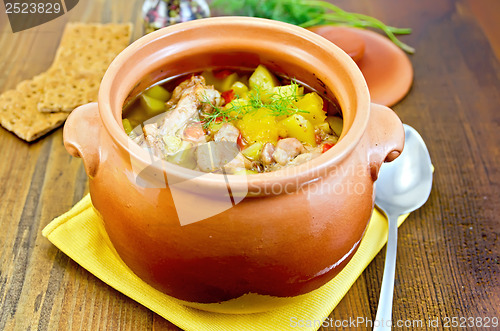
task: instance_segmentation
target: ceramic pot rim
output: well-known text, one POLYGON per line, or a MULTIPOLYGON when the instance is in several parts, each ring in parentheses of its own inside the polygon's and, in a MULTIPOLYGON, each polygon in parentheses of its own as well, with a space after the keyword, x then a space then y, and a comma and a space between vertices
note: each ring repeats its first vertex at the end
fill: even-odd
MULTIPOLYGON (((99 111, 103 125, 114 142, 136 162, 150 163, 150 157, 148 153, 132 141, 125 133, 121 125, 121 119, 113 109, 110 95, 117 92, 117 84, 121 83, 117 78, 126 65, 130 65, 131 58, 138 51, 148 46, 153 50, 154 43, 173 34, 186 33, 195 29, 208 29, 212 27, 224 27, 228 29, 238 26, 246 29, 259 28, 268 29, 271 35, 273 31, 291 34, 303 40, 306 44, 318 46, 328 53, 336 63, 340 63, 350 82, 356 94, 355 115, 347 130, 345 125, 341 138, 335 146, 323 154, 299 166, 285 168, 277 171, 247 176, 241 175, 231 175, 231 188, 241 189, 246 188, 251 192, 252 188, 260 188, 278 183, 284 183, 293 181, 300 185, 315 179, 334 165, 339 163, 354 150, 366 130, 370 114, 370 98, 367 85, 361 72, 355 63, 348 55, 335 45, 322 37, 302 28, 286 23, 265 19, 245 17, 215 17, 177 24, 151 33, 135 41, 116 57, 105 74, 100 87, 98 99, 99 111)), ((219 174, 207 174, 197 177, 193 175, 200 173, 176 165, 163 160, 160 167, 168 173, 179 178, 189 179, 199 185, 222 188, 226 187, 227 183, 224 176, 219 174)), ((123 96, 121 105, 126 100, 123 96)))

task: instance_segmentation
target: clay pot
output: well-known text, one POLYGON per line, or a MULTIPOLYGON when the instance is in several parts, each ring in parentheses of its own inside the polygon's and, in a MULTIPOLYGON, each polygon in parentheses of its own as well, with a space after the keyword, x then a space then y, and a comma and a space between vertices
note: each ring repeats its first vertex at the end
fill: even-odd
POLYGON ((371 104, 366 84, 354 61, 336 46, 312 32, 284 23, 260 19, 223 17, 199 20, 175 25, 152 33, 138 40, 118 55, 109 68, 101 83, 98 102, 77 108, 69 117, 64 128, 64 143, 70 154, 82 158, 89 178, 90 193, 94 207, 103 218, 107 232, 118 254, 136 275, 157 289, 200 309, 228 312, 251 312, 265 310, 316 289, 332 279, 349 261, 359 245, 373 210, 374 185, 381 163, 396 158, 403 149, 404 134, 401 122, 393 111, 383 106, 371 104), (296 78, 324 95, 336 97, 343 111, 344 127, 341 139, 333 148, 308 163, 274 172, 247 176, 202 174, 162 161, 153 161, 148 153, 128 139, 121 125, 122 107, 127 97, 164 78, 215 67, 235 67, 254 68, 262 63, 272 71, 296 78), (228 208, 228 188, 232 194, 228 208))

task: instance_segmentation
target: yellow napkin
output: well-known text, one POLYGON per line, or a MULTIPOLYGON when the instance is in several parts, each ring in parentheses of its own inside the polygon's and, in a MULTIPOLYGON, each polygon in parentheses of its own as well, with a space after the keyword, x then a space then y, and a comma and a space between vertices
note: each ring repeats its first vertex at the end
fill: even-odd
MULTIPOLYGON (((114 249, 107 235, 102 221, 92 207, 90 196, 87 195, 69 211, 55 219, 44 228, 42 234, 67 255, 104 282, 150 309, 185 330, 297 330, 298 321, 302 319, 301 326, 310 325, 310 327, 300 327, 301 330, 317 330, 322 322, 331 312, 347 292, 358 277, 386 243, 388 232, 387 222, 384 216, 375 209, 367 230, 358 250, 349 263, 333 280, 294 303, 268 312, 262 313, 233 315, 207 312, 184 306, 180 301, 156 290, 139 279, 123 262, 114 249)), ((399 218, 400 225, 408 215, 399 218)))

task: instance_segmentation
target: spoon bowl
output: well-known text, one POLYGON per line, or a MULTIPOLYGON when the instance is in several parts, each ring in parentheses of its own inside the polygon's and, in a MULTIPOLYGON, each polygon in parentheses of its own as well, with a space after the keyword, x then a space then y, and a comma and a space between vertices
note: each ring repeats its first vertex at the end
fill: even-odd
POLYGON ((431 192, 433 175, 432 170, 432 165, 428 150, 422 138, 417 131, 404 123, 405 137, 405 145, 402 153, 397 159, 390 163, 382 164, 376 186, 375 201, 377 207, 385 213, 388 219, 389 231, 384 272, 375 325, 374 330, 390 330, 392 314, 392 309, 397 243, 397 222, 399 216, 416 210, 426 202, 431 192))

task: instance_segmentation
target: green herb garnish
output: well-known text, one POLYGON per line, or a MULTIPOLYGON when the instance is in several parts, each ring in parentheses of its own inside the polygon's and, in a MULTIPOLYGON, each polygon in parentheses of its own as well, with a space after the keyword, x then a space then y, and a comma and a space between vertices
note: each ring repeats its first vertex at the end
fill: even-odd
POLYGON ((382 30, 393 43, 408 53, 414 53, 415 49, 397 39, 396 35, 412 33, 410 28, 397 28, 387 25, 375 18, 361 14, 348 12, 326 1, 314 0, 214 0, 212 6, 226 14, 257 17, 266 18, 286 22, 306 28, 316 25, 328 24, 333 25, 345 25, 360 28, 372 28, 382 30))
POLYGON ((262 99, 265 92, 260 90, 259 88, 255 88, 249 92, 248 99, 244 99, 237 96, 231 103, 231 107, 220 107, 214 104, 206 98, 203 103, 210 105, 213 110, 211 113, 202 113, 201 115, 204 128, 208 128, 212 123, 225 122, 231 122, 241 118, 246 114, 254 112, 262 108, 268 109, 272 116, 289 116, 298 113, 308 113, 308 111, 302 110, 295 106, 293 102, 298 100, 302 96, 300 92, 299 85, 295 80, 291 80, 289 93, 282 93, 278 92, 265 94, 270 102, 264 102, 262 99))
POLYGON ((298 108, 293 103, 303 96, 299 88, 300 86, 293 78, 288 86, 291 86, 290 93, 283 92, 278 86, 278 91, 270 95, 271 102, 267 103, 263 103, 261 99, 259 99, 261 103, 256 105, 261 108, 264 107, 270 110, 272 115, 277 117, 282 116, 288 116, 292 115, 296 113, 307 113, 309 112, 298 108))

